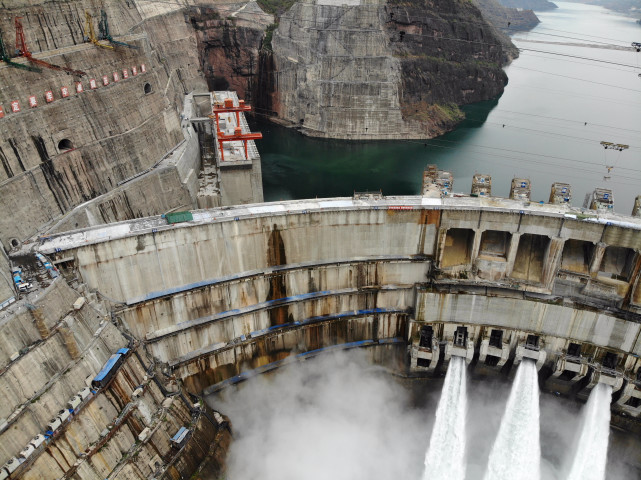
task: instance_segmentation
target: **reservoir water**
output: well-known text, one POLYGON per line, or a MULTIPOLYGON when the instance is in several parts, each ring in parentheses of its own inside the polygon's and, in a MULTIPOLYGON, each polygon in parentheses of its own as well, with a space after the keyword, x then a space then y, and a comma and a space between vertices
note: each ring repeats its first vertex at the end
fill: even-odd
POLYGON ((586 193, 597 187, 613 189, 616 212, 629 214, 635 196, 641 194, 641 76, 641 54, 629 47, 632 41, 641 41, 641 27, 632 19, 600 7, 574 3, 556 2, 559 8, 549 12, 536 12, 542 22, 531 31, 513 34, 513 42, 522 50, 519 58, 505 68, 510 81, 500 98, 465 107, 466 120, 453 131, 436 139, 421 141, 350 142, 305 137, 294 131, 257 118, 251 128, 264 132, 264 139, 256 143, 262 156, 265 201, 351 195, 356 191, 382 191, 387 195, 419 194, 423 167, 430 162, 454 173, 454 191, 469 193, 474 172, 491 174, 493 178, 493 194, 507 197, 511 177, 522 176, 532 179, 532 200, 548 200, 551 183, 558 181, 569 183, 573 186, 573 206, 581 206, 586 193), (601 141, 630 145, 625 151, 606 150, 600 145, 601 141))

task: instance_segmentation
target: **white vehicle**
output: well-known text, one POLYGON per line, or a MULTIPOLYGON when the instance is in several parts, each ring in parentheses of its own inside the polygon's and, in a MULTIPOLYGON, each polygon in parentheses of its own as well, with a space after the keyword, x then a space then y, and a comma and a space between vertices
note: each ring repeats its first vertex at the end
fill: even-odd
POLYGON ((66 407, 70 410, 75 410, 77 406, 81 404, 82 400, 80 396, 76 395, 77 396, 72 397, 68 403, 66 407))
POLYGON ((10 474, 13 473, 18 467, 21 463, 17 458, 13 457, 2 467, 10 474))
POLYGON ((30 444, 29 444, 20 452, 19 457, 23 458, 24 460, 28 459, 35 450, 35 448, 30 444))
POLYGON ((60 418, 56 417, 57 418, 52 419, 46 427, 46 431, 52 433, 56 431, 60 426, 62 422, 61 422, 60 418))
POLYGON ((91 391, 89 387, 84 387, 79 393, 78 391, 78 395, 83 401, 89 397, 91 393, 91 391))
POLYGON ((64 409, 58 412, 58 417, 57 417, 60 421, 62 423, 66 421, 69 417, 70 416, 70 412, 68 410, 64 409))
POLYGON ((46 437, 42 434, 38 434, 28 443, 31 445, 36 449, 46 441, 46 437))

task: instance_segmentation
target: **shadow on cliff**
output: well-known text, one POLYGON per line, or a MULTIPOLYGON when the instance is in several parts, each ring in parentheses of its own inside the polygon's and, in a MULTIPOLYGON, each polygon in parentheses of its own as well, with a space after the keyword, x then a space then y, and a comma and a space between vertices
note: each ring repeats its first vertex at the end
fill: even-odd
POLYGON ((492 99, 472 104, 466 105, 461 108, 465 115, 465 119, 456 128, 480 128, 487 120, 492 110, 497 106, 502 95, 502 94, 492 99))

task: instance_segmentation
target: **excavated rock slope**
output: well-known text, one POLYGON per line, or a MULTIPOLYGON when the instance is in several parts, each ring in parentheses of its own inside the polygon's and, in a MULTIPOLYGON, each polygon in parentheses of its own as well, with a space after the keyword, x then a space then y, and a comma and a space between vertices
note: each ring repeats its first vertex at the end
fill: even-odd
POLYGON ((445 132, 463 117, 457 105, 485 100, 501 94, 507 79, 501 68, 514 52, 496 30, 485 22, 477 8, 469 2, 460 0, 451 1, 371 2, 353 0, 347 4, 326 0, 306 1, 297 3, 280 18, 280 25, 273 35, 274 91, 271 108, 284 120, 300 127, 304 133, 314 136, 351 139, 431 138, 445 132))

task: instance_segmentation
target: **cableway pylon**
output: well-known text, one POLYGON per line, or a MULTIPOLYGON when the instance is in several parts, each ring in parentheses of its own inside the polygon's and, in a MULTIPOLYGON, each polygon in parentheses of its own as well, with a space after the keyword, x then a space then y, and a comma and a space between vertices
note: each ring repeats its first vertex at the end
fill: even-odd
POLYGON ((108 22, 107 15, 104 9, 101 12, 101 17, 99 21, 99 37, 101 40, 105 40, 109 41, 112 45, 120 46, 133 49, 138 49, 138 46, 129 44, 115 40, 113 38, 110 34, 109 30, 109 26, 108 22))
POLYGON ((29 62, 54 70, 65 71, 71 74, 79 76, 84 76, 87 74, 83 71, 77 70, 57 65, 52 64, 43 60, 37 59, 33 57, 31 52, 27 48, 25 37, 22 24, 20 20, 23 17, 15 17, 16 39, 16 51, 18 55, 26 58, 29 62))
POLYGON ((94 28, 93 23, 93 18, 89 12, 85 10, 85 15, 86 19, 85 24, 84 38, 85 42, 90 42, 95 45, 101 48, 114 50, 114 47, 110 45, 100 43, 96 37, 94 28))
POLYGON ((8 65, 12 67, 30 71, 37 72, 42 72, 42 69, 35 66, 30 65, 16 62, 13 61, 9 55, 4 44, 1 31, 0 32, 0 60, 4 62, 8 65))

